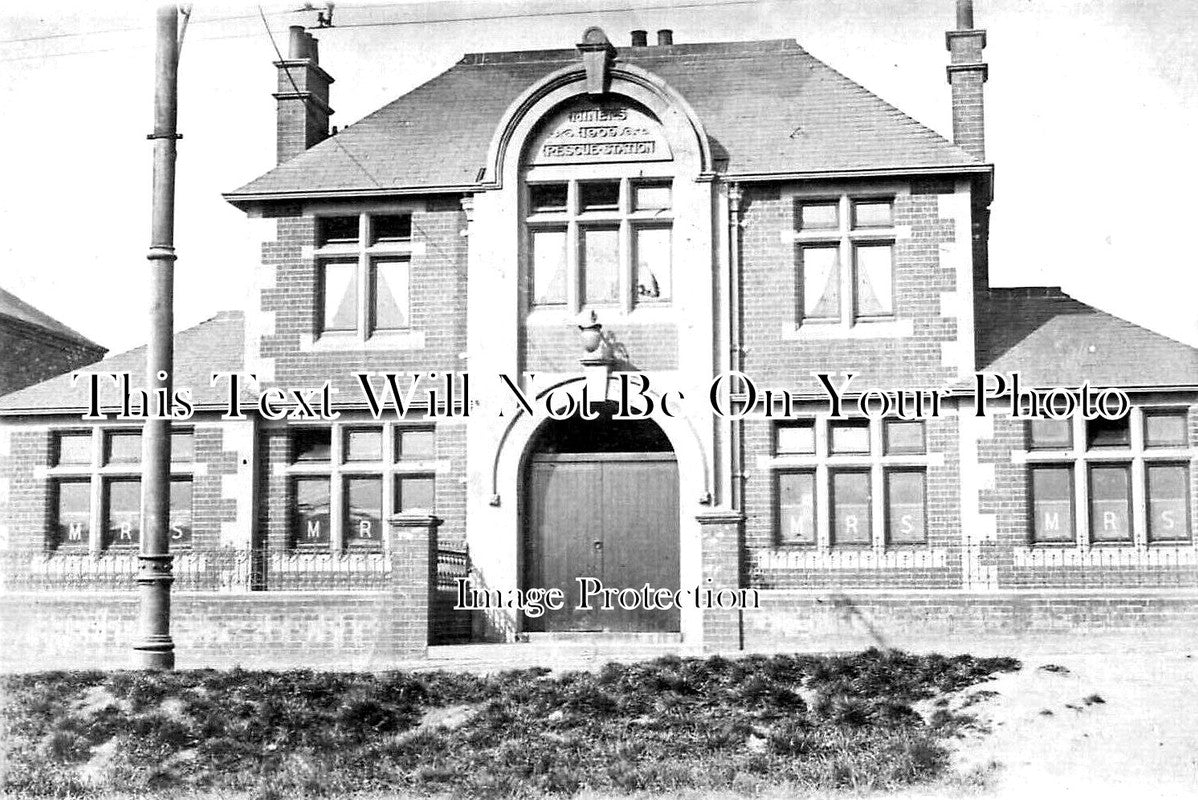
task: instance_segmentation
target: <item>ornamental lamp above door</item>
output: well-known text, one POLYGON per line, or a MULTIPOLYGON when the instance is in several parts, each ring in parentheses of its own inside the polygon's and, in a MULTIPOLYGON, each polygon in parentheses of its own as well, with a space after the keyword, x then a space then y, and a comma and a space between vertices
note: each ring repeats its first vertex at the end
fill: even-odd
POLYGON ((580 360, 583 368, 587 398, 592 403, 607 401, 608 383, 615 361, 610 344, 606 339, 602 331, 602 325, 593 309, 580 315, 578 327, 580 332, 580 342, 587 355, 580 360))

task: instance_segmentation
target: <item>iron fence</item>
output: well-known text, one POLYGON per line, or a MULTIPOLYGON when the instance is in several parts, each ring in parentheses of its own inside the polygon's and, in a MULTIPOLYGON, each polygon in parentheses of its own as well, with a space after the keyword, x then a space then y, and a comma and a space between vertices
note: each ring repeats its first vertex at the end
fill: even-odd
POLYGON ((436 587, 441 590, 457 590, 457 579, 469 577, 470 568, 468 555, 466 551, 443 549, 438 549, 436 561, 436 587))
MULTIPOLYGON (((380 552, 348 550, 340 553, 290 550, 221 548, 176 552, 173 561, 173 590, 180 591, 227 592, 252 591, 381 590, 389 585, 391 568, 389 557, 380 552)), ((38 551, 0 551, 0 589, 7 591, 131 591, 135 589, 138 564, 137 554, 129 551, 71 552, 38 551)), ((437 573, 450 576, 467 572, 465 552, 439 549, 437 573)))
MULTIPOLYGON (((1190 542, 1164 545, 1042 546, 994 542, 972 544, 892 548, 751 548, 746 566, 750 585, 757 588, 840 589, 944 589, 948 590, 1172 588, 1198 589, 1198 547, 1190 542)), ((391 559, 380 552, 350 550, 339 552, 223 548, 176 552, 173 566, 174 590, 211 592, 268 591, 375 590, 387 588, 391 579, 391 559)), ((98 552, 0 551, 0 591, 132 591, 136 586, 138 559, 133 551, 98 552)), ((436 552, 435 588, 443 592, 456 589, 456 579, 470 576, 471 560, 465 551, 440 547, 436 552)))
POLYGON ((1004 542, 985 542, 912 547, 770 548, 751 552, 748 565, 751 585, 760 588, 835 589, 941 589, 950 590, 1172 588, 1198 588, 1198 549, 1191 543, 1139 545, 1062 546, 1004 542))

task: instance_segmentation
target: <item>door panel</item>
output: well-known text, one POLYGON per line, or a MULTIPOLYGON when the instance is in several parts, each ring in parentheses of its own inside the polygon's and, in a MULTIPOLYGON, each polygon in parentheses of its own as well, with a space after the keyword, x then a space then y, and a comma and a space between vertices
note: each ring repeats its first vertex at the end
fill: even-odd
POLYGON ((647 582, 652 588, 679 588, 678 474, 676 462, 652 453, 605 454, 536 457, 529 466, 528 501, 524 575, 526 587, 562 588, 567 607, 538 618, 525 617, 526 631, 678 631, 678 611, 612 610, 577 611, 573 608, 578 599, 577 577, 598 577, 607 587, 640 589, 647 582))
POLYGON ((576 578, 583 576, 600 576, 603 570, 593 543, 602 540, 601 516, 592 510, 599 507, 602 488, 601 464, 592 463, 532 463, 529 499, 531 504, 527 555, 525 563, 526 587, 560 588, 567 599, 561 611, 548 610, 540 619, 526 618, 526 628, 530 630, 585 631, 598 629, 597 612, 576 611, 574 607, 577 594, 576 578))
MULTIPOLYGON (((677 589, 679 585, 678 483, 676 461, 609 461, 603 464, 603 525, 604 584, 610 587, 640 589, 647 583, 653 588, 677 589)), ((679 631, 679 610, 656 611, 618 609, 604 613, 605 628, 611 630, 636 631, 679 631)))

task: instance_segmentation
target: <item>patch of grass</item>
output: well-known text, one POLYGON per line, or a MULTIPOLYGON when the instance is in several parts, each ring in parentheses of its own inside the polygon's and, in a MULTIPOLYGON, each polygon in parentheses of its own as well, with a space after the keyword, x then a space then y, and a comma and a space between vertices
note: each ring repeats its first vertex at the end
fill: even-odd
POLYGON ((1041 665, 1036 669, 1046 672, 1057 674, 1070 674, 1070 670, 1064 666, 1050 663, 1041 665))
POLYGON ((925 781, 943 774, 948 759, 942 742, 969 721, 941 707, 928 725, 910 706, 916 701, 963 690, 1000 671, 1020 668, 1013 659, 929 656, 871 650, 852 655, 677 658, 553 675, 540 668, 485 677, 451 673, 320 673, 308 671, 65 672, 10 676, 1 680, 0 755, 6 766, 0 790, 25 796, 85 797, 120 791, 165 798, 196 792, 271 798, 330 797, 356 792, 399 792, 460 797, 528 797, 672 791, 728 791, 751 794, 770 784, 822 789, 880 789, 925 781), (452 727, 435 722, 452 717, 452 727))

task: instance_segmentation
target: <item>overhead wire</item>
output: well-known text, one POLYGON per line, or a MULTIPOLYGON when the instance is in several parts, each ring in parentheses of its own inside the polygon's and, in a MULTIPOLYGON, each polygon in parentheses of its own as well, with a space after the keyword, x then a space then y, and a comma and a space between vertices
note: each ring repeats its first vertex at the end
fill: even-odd
MULTIPOLYGON (((445 24, 545 17, 558 17, 613 13, 634 13, 648 11, 730 7, 759 4, 764 0, 719 0, 704 2, 696 1, 692 2, 629 6, 612 6, 538 12, 521 12, 510 14, 499 14, 350 23, 338 24, 320 29, 327 33, 342 29, 378 27, 398 27, 429 24, 445 24)), ((0 45, 95 35, 142 32, 152 30, 147 27, 130 27, 72 33, 50 34, 39 36, 0 40, 0 45)), ((0 58, 0 63, 27 60, 41 60, 53 58, 92 55, 129 49, 125 47, 109 47, 88 50, 54 53, 41 53, 0 58)), ((192 36, 194 41, 211 41, 255 37, 255 32, 212 36, 192 36)), ((253 19, 259 15, 247 15, 193 20, 192 25, 253 19)), ((350 8, 401 8, 409 4, 392 3, 378 6, 353 6, 350 8)), ((271 12, 270 16, 282 16, 300 12, 288 11, 284 12, 271 12)))

